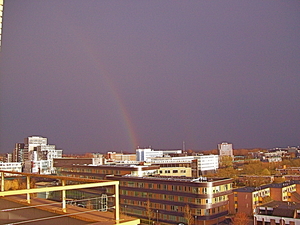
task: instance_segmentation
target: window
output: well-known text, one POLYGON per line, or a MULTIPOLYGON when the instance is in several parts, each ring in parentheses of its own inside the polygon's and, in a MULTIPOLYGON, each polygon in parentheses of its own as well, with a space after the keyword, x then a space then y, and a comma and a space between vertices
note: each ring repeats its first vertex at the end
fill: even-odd
POLYGON ((178 206, 171 205, 171 211, 178 211, 178 206))
POLYGON ((198 188, 193 188, 193 193, 198 193, 198 188))
POLYGON ((173 173, 178 173, 178 170, 173 170, 173 173))
POLYGON ((172 201, 174 200, 174 196, 173 195, 169 195, 168 198, 171 202, 172 201))
POLYGON ((134 182, 130 181, 128 183, 129 188, 130 187, 134 187, 134 182))

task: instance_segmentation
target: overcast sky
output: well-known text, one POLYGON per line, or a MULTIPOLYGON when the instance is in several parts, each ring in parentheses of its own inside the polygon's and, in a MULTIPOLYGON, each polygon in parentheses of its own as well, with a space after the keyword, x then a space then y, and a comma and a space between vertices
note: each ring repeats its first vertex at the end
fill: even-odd
POLYGON ((121 151, 133 152, 137 146, 151 146, 156 149, 181 148, 184 140, 187 149, 200 150, 214 149, 222 141, 233 143, 235 148, 300 146, 300 1, 253 0, 249 1, 163 0, 140 1, 56 0, 6 0, 4 7, 1 60, 1 129, 0 152, 11 152, 15 144, 32 135, 40 135, 48 138, 50 144, 54 144, 66 153, 121 151))

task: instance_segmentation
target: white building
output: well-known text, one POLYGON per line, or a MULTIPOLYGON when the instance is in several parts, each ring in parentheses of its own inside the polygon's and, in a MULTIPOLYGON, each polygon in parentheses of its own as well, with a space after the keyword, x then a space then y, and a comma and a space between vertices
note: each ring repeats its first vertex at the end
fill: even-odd
POLYGON ((147 162, 151 161, 151 158, 162 157, 165 155, 172 154, 181 154, 182 152, 182 150, 154 150, 150 148, 139 148, 137 149, 136 150, 136 160, 142 162, 147 162))
POLYGON ((28 152, 30 152, 34 150, 36 149, 34 148, 42 145, 47 145, 47 138, 39 136, 31 136, 29 137, 24 139, 24 143, 26 146, 28 150, 28 152))
POLYGON ((219 167, 219 156, 217 155, 202 155, 200 156, 195 156, 195 160, 196 158, 198 162, 197 161, 198 166, 198 170, 202 172, 203 171, 214 171, 218 169, 219 167))
POLYGON ((192 156, 172 157, 163 157, 151 158, 150 160, 151 164, 156 164, 162 166, 160 167, 165 167, 163 166, 164 164, 167 166, 171 164, 186 164, 188 163, 196 165, 194 169, 198 171, 197 174, 209 171, 216 171, 219 167, 219 156, 217 155, 200 155, 196 156, 192 156))
POLYGON ((22 172, 22 163, 18 162, 7 162, 9 163, 0 162, 0 170, 10 171, 15 172, 22 172))
POLYGON ((233 148, 232 144, 226 142, 222 142, 224 143, 218 144, 218 149, 220 157, 221 156, 227 156, 234 157, 233 152, 233 148))
POLYGON ((24 139, 25 150, 26 149, 28 153, 28 158, 24 161, 25 163, 25 171, 28 172, 44 174, 48 174, 55 173, 55 170, 53 166, 53 159, 56 158, 62 158, 62 156, 63 150, 57 150, 55 145, 52 145, 48 144, 48 142, 47 138, 39 136, 31 136, 29 137, 24 139))

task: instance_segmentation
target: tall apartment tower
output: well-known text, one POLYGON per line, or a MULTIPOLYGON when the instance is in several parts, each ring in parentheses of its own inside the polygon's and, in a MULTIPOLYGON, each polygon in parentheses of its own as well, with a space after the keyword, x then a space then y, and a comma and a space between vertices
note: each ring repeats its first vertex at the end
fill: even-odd
POLYGON ((48 141, 47 138, 39 136, 29 136, 31 137, 24 138, 25 149, 26 148, 28 152, 28 159, 31 160, 35 160, 33 161, 39 160, 42 156, 40 151, 38 151, 38 147, 41 146, 46 146, 48 141))
POLYGON ((224 143, 218 144, 218 150, 219 156, 227 156, 234 157, 233 153, 233 149, 232 144, 226 142, 222 142, 224 143))
POLYGON ((14 151, 13 149, 12 160, 14 162, 23 162, 28 159, 28 150, 29 149, 25 148, 25 144, 23 143, 16 143, 15 146, 14 151))

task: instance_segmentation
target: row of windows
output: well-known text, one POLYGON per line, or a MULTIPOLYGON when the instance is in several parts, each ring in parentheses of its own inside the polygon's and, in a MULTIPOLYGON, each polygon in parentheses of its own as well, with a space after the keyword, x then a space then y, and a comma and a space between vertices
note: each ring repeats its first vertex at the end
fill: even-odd
MULTIPOLYGON (((185 219, 183 217, 170 215, 162 214, 158 212, 160 211, 153 211, 151 216, 152 218, 158 220, 158 221, 163 219, 166 220, 177 221, 175 222, 181 221, 185 221, 185 219)), ((128 208, 126 207, 122 207, 121 209, 125 215, 128 214, 141 215, 145 215, 143 216, 147 217, 147 212, 143 211, 145 210, 140 210, 128 208)))
POLYGON ((88 173, 105 174, 112 174, 119 175, 122 173, 118 170, 101 170, 97 169, 81 168, 71 168, 73 169, 67 168, 61 168, 61 171, 72 172, 77 172, 88 173))
POLYGON ((156 189, 174 191, 178 191, 189 192, 197 194, 212 194, 220 192, 229 190, 232 188, 232 184, 228 184, 212 187, 207 187, 209 188, 204 187, 202 188, 198 187, 194 187, 177 185, 156 184, 150 183, 137 182, 129 181, 124 181, 120 183, 122 186, 135 187, 141 188, 156 189))
MULTIPOLYGON (((175 173, 186 173, 186 170, 179 170, 181 171, 177 170, 172 170, 173 175, 175 173)), ((171 170, 159 170, 159 173, 162 174, 164 173, 169 174, 171 173, 171 170)))
MULTIPOLYGON (((150 209, 152 209, 154 211, 153 209, 157 210, 157 214, 161 210, 171 211, 184 212, 185 208, 184 206, 169 205, 156 203, 150 203, 150 209)), ((226 206, 219 206, 221 207, 217 207, 208 209, 195 209, 191 208, 192 214, 199 216, 211 215, 222 212, 226 210, 226 206)), ((125 199, 120 201, 124 204, 125 204, 124 207, 122 207, 123 210, 127 210, 128 213, 129 211, 130 209, 131 211, 131 205, 145 207, 146 210, 147 204, 148 203, 141 201, 127 200, 125 199)), ((140 210, 138 211, 142 211, 144 210, 140 210)))
POLYGON ((147 198, 152 199, 158 199, 170 201, 185 202, 191 203, 204 205, 207 204, 213 204, 224 201, 228 200, 228 199, 227 195, 225 195, 213 198, 205 199, 199 198, 195 198, 180 196, 174 195, 160 194, 143 192, 133 191, 122 190, 121 193, 123 195, 130 196, 147 198))

